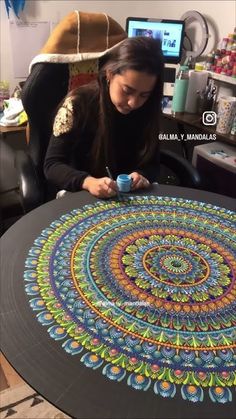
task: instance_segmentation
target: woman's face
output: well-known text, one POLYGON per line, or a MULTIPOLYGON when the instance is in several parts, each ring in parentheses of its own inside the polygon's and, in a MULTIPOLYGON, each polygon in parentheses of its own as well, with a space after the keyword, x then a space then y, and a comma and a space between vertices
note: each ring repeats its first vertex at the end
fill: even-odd
POLYGON ((127 114, 134 110, 140 108, 147 100, 151 94, 153 90, 156 83, 157 78, 155 75, 151 75, 145 72, 141 72, 134 70, 129 69, 125 71, 121 74, 114 75, 107 73, 107 78, 109 81, 109 91, 111 100, 113 104, 118 111, 123 114, 127 114))

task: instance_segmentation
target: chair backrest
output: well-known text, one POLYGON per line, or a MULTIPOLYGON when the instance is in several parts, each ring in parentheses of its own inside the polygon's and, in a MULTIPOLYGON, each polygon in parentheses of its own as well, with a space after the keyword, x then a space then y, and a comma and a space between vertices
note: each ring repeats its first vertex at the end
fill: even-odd
POLYGON ((22 100, 24 108, 28 116, 29 126, 29 153, 32 160, 39 175, 42 176, 43 172, 43 163, 49 140, 51 135, 53 119, 56 108, 60 102, 67 93, 68 89, 68 76, 69 78, 68 64, 37 63, 39 64, 35 64, 22 90, 22 100))
POLYGON ((22 89, 22 101, 29 120, 29 153, 38 173, 43 176, 42 170, 44 158, 52 131, 53 120, 58 106, 68 92, 74 88, 88 83, 97 77, 98 71, 98 61, 93 59, 82 62, 58 64, 60 63, 38 63, 34 65, 31 72, 22 89))

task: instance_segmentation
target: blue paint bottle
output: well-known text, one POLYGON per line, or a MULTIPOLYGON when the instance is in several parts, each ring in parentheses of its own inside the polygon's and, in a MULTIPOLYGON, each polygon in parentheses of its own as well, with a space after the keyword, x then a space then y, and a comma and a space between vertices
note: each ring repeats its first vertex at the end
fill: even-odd
POLYGON ((130 175, 125 174, 121 174, 117 177, 116 181, 118 188, 120 192, 130 192, 131 187, 132 183, 132 179, 130 175))

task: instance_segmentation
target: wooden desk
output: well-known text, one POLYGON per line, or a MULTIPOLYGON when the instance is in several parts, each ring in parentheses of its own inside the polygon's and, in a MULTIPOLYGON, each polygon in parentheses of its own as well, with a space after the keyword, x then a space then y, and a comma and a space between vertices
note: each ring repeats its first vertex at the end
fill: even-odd
POLYGON ((7 134, 12 132, 25 131, 26 131, 26 127, 27 127, 26 125, 20 126, 1 126, 0 124, 0 133, 3 134, 7 134))
POLYGON ((209 192, 163 185, 153 187, 137 200, 134 193, 122 203, 112 200, 98 200, 84 191, 67 195, 63 198, 49 202, 27 214, 5 233, 1 240, 1 350, 18 372, 35 390, 73 418, 116 419, 120 418, 139 419, 195 419, 236 419, 235 393, 232 384, 235 360, 233 356, 233 321, 235 306, 233 295, 236 274, 233 262, 234 230, 232 211, 235 207, 235 200, 209 192), (214 403, 210 398, 208 390, 227 394, 221 382, 232 392, 232 402, 214 403), (198 398, 204 393, 203 401, 192 403, 181 396, 187 392, 198 398))
POLYGON ((0 126, 0 139, 3 140, 14 149, 26 149, 27 147, 27 125, 22 125, 24 126, 0 126))

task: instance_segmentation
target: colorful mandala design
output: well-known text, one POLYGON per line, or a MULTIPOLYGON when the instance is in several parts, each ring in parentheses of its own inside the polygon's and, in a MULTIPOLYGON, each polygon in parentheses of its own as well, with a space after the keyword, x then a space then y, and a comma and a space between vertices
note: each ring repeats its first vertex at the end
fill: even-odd
POLYGON ((137 390, 151 391, 163 397, 174 397, 178 390, 185 400, 201 402, 207 393, 212 401, 223 403, 232 401, 232 388, 236 382, 235 363, 236 331, 236 243, 235 212, 194 201, 174 198, 132 196, 122 203, 114 201, 99 201, 93 205, 88 205, 62 216, 42 232, 30 250, 25 264, 26 268, 24 275, 26 292, 30 297, 30 305, 37 314, 38 321, 47 328, 49 335, 56 340, 61 340, 63 349, 70 355, 78 355, 85 366, 101 371, 109 379, 119 381, 126 380, 128 385, 137 390))

